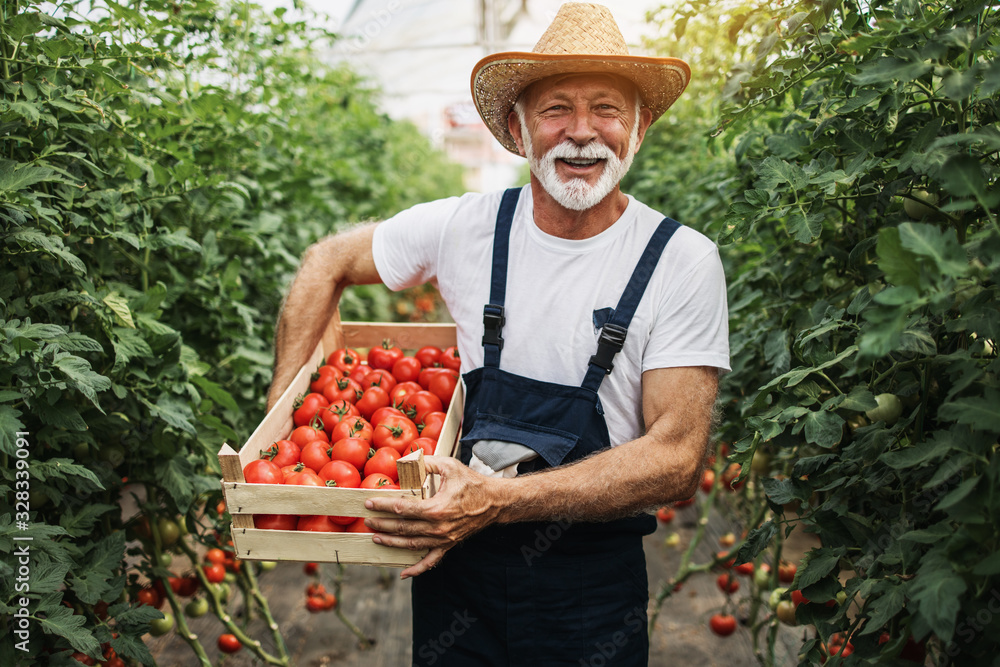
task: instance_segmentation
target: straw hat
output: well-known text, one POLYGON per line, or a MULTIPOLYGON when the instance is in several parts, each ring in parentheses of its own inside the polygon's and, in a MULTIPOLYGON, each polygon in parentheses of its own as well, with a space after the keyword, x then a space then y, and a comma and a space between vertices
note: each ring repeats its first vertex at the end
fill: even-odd
POLYGON ((668 109, 684 90, 690 78, 690 67, 681 59, 631 56, 624 39, 609 10, 604 6, 585 3, 567 3, 562 5, 553 21, 531 52, 503 52, 484 57, 473 69, 471 80, 472 93, 477 109, 489 129, 505 148, 514 153, 519 153, 514 140, 508 130, 508 116, 517 98, 528 85, 551 75, 573 73, 609 73, 623 76, 637 85, 644 104, 652 111, 654 122, 668 109))

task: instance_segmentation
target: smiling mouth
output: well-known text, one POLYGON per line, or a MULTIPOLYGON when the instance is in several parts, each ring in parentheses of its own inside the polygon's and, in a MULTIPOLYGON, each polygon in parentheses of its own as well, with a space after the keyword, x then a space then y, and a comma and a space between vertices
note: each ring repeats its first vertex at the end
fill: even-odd
POLYGON ((559 158, 559 161, 571 167, 578 168, 584 168, 592 166, 604 160, 600 159, 587 159, 565 158, 559 158))

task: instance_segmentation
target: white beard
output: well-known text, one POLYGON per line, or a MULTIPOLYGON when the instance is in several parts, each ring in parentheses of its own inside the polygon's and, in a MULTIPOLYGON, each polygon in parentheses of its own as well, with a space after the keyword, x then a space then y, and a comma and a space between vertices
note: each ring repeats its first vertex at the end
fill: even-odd
POLYGON ((546 192, 565 208, 576 211, 583 211, 595 206, 611 193, 628 171, 632 163, 638 138, 639 119, 638 110, 629 140, 626 157, 622 160, 604 143, 594 142, 580 147, 569 139, 549 150, 542 158, 535 156, 523 114, 518 114, 526 156, 532 173, 539 181, 546 192), (563 182, 556 170, 556 159, 605 159, 604 168, 596 183, 592 185, 582 178, 575 177, 563 182))

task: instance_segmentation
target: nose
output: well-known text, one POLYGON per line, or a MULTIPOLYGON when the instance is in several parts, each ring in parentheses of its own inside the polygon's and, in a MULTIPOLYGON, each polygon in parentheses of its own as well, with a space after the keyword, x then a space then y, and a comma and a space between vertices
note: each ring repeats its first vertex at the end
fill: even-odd
POLYGON ((568 138, 578 145, 583 146, 588 144, 597 138, 598 134, 595 129, 589 111, 584 109, 576 109, 569 120, 565 131, 568 138))

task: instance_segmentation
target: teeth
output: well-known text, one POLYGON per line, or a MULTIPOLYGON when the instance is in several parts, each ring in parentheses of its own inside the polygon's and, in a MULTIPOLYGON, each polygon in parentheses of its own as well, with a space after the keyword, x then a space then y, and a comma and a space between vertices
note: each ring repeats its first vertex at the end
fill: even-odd
POLYGON ((598 159, 581 159, 563 158, 564 161, 572 165, 577 166, 589 166, 597 163, 598 159))

